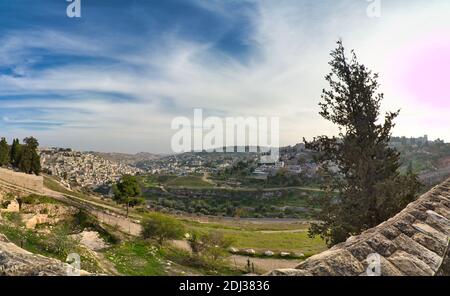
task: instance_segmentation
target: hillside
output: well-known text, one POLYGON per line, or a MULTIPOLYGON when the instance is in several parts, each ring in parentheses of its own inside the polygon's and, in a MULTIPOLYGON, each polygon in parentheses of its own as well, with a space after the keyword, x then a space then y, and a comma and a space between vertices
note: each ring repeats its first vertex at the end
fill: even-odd
POLYGON ((120 163, 132 166, 136 166, 137 163, 141 162, 150 161, 158 159, 162 157, 162 155, 155 154, 146 152, 140 152, 135 154, 117 153, 92 152, 92 153, 112 162, 120 163))
MULTIPOLYGON (((307 223, 296 220, 263 219, 257 220, 213 218, 200 220, 196 217, 166 215, 182 223, 186 233, 197 233, 203 235, 217 235, 233 243, 231 249, 220 249, 220 259, 211 261, 207 256, 193 254, 185 237, 168 241, 161 247, 155 239, 141 239, 141 221, 153 213, 144 207, 133 208, 130 213, 131 218, 126 218, 123 207, 116 205, 109 200, 69 190, 58 184, 55 180, 44 177, 44 195, 33 195, 33 191, 0 179, 0 233, 6 236, 9 241, 29 252, 64 261, 69 253, 75 252, 81 256, 81 268, 91 273, 120 275, 237 275, 248 272, 246 258, 250 258, 254 266, 254 272, 261 273, 266 272, 276 266, 293 267, 309 256, 324 250, 326 246, 321 239, 310 239, 307 235, 307 223)), ((24 177, 18 173, 14 173, 19 177, 24 177)))

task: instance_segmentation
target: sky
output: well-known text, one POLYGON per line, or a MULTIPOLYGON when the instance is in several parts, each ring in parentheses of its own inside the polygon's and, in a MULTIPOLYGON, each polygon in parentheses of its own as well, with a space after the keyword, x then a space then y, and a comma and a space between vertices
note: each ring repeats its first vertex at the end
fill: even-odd
POLYGON ((204 116, 235 117, 257 116, 280 117, 280 145, 291 145, 318 135, 334 135, 337 129, 318 115, 321 91, 326 85, 324 77, 329 71, 330 52, 341 37, 346 48, 355 50, 360 61, 380 75, 381 91, 386 95, 382 106, 383 112, 401 109, 393 134, 400 136, 421 136, 426 134, 432 139, 440 138, 450 141, 450 15, 450 0, 378 0, 381 4, 377 17, 367 11, 374 0, 209 0, 81 0, 81 18, 69 18, 65 10, 70 3, 65 0, 1 0, 0 5, 0 136, 22 138, 32 135, 38 138, 42 146, 71 147, 75 149, 114 152, 138 152, 171 153, 171 138, 176 131, 170 128, 172 120, 178 116, 193 117, 195 107, 203 109, 204 116))

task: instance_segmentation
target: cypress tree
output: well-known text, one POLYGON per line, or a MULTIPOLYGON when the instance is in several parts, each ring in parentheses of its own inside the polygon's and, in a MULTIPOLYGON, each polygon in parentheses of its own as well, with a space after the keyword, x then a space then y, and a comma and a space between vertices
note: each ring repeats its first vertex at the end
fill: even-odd
POLYGON ((18 139, 13 139, 13 141, 10 152, 10 162, 12 166, 17 167, 19 162, 21 149, 21 144, 20 144, 18 139))
POLYGON ((18 162, 18 167, 20 171, 30 174, 35 173, 33 174, 39 175, 41 170, 40 161, 40 157, 37 151, 39 145, 38 140, 32 137, 24 138, 24 144, 20 152, 20 156, 18 162))
POLYGON ((8 164, 9 162, 9 147, 7 142, 5 138, 3 136, 0 141, 0 166, 4 166, 8 164))
POLYGON ((323 188, 326 194, 316 200, 320 209, 319 218, 321 222, 312 224, 309 231, 310 236, 320 235, 330 246, 346 240, 350 236, 377 225, 397 213, 415 198, 418 186, 417 178, 411 172, 406 176, 401 176, 398 171, 399 167, 399 153, 389 146, 391 131, 394 126, 394 120, 400 111, 385 113, 384 123, 379 123, 380 109, 383 94, 378 93, 378 75, 373 73, 358 61, 353 50, 349 61, 340 40, 336 49, 331 52, 332 59, 329 63, 333 71, 325 77, 330 89, 323 90, 320 115, 339 127, 339 135, 335 137, 321 136, 306 145, 318 152, 318 160, 321 165, 320 172, 323 178, 323 188))

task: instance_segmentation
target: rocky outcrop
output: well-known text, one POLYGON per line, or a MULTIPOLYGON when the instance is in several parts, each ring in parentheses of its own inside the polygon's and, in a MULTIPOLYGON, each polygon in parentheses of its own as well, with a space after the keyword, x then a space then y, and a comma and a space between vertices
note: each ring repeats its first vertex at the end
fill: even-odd
MULTIPOLYGON (((71 274, 75 274, 71 266, 58 260, 38 255, 33 254, 25 250, 20 248, 6 239, 7 238, 0 233, 0 276, 65 276, 71 274)), ((88 273, 80 270, 80 275, 87 275, 88 273)))
POLYGON ((347 276, 370 275, 398 276, 402 275, 415 276, 450 275, 449 241, 450 237, 450 179, 437 186, 410 204, 401 212, 387 221, 354 237, 350 237, 346 242, 339 244, 324 252, 309 258, 294 269, 283 269, 271 271, 268 275, 280 275, 347 276))

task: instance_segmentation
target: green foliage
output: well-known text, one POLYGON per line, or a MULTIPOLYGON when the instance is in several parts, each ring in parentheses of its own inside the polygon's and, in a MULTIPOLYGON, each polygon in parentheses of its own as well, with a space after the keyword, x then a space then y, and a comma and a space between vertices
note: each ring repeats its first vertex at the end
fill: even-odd
POLYGON ((139 197, 141 193, 140 186, 136 177, 129 175, 124 175, 120 181, 113 186, 113 190, 114 194, 113 198, 117 203, 126 205, 127 213, 127 217, 128 215, 130 205, 132 207, 142 203, 144 200, 139 197))
POLYGON ((213 184, 210 183, 205 181, 200 177, 196 176, 181 176, 183 177, 178 177, 169 181, 165 184, 166 186, 183 187, 213 187, 213 184))
POLYGON ((17 167, 18 165, 21 152, 22 145, 20 144, 19 139, 13 139, 13 141, 10 152, 10 161, 11 165, 17 167))
POLYGON ((321 153, 317 158, 322 165, 321 172, 324 182, 323 188, 328 193, 317 201, 321 209, 318 219, 323 222, 313 224, 310 229, 310 236, 320 235, 331 245, 344 241, 350 236, 377 225, 404 208, 415 196, 415 190, 418 185, 415 179, 410 177, 405 179, 399 176, 399 153, 388 146, 390 139, 393 122, 400 112, 387 112, 383 125, 378 122, 383 94, 377 93, 379 85, 377 81, 378 76, 359 63, 353 51, 350 62, 346 57, 344 48, 340 40, 338 46, 331 54, 332 58, 330 65, 333 71, 325 77, 331 88, 323 91, 320 116, 339 126, 339 137, 320 136, 307 146, 321 153))
POLYGON ((114 264, 120 274, 132 276, 149 276, 166 275, 160 257, 161 257, 160 250, 154 246, 148 244, 148 242, 140 240, 135 240, 133 241, 127 241, 113 247, 106 251, 106 258, 114 264))
POLYGON ((40 233, 33 230, 28 230, 21 227, 0 224, 0 233, 4 234, 11 241, 17 245, 30 252, 36 254, 40 254, 44 256, 59 259, 57 260, 65 261, 68 253, 74 252, 80 254, 81 260, 81 268, 91 272, 102 272, 95 257, 84 248, 80 247, 77 240, 68 237, 69 233, 65 225, 58 226, 49 233, 40 233))
POLYGON ((145 193, 149 205, 154 209, 158 211, 168 211, 174 213, 180 212, 219 216, 250 218, 298 218, 305 219, 314 218, 315 212, 315 208, 310 206, 310 200, 323 193, 318 190, 310 190, 296 189, 267 191, 257 190, 227 190, 215 188, 206 190, 195 189, 189 189, 190 195, 177 195, 175 190, 171 195, 162 197, 150 192, 145 193))
POLYGON ((227 250, 231 245, 234 241, 229 237, 224 237, 223 233, 217 232, 211 232, 203 234, 198 232, 194 232, 188 236, 187 240, 194 254, 198 255, 202 255, 213 261, 215 261, 224 257, 228 254, 227 250))
POLYGON ((177 239, 182 237, 184 233, 184 225, 177 219, 167 215, 161 213, 153 212, 148 215, 142 223, 142 231, 141 236, 145 239, 151 238, 156 240, 161 246, 165 240, 172 239, 177 239))
POLYGON ((37 140, 33 137, 28 137, 24 139, 24 145, 20 144, 19 139, 14 139, 10 150, 4 138, 0 141, 0 165, 4 165, 8 162, 14 167, 19 169, 22 172, 39 175, 41 171, 40 157, 37 151, 39 144, 37 140))
POLYGON ((9 147, 7 142, 5 138, 3 136, 0 141, 0 166, 4 166, 8 164, 9 164, 9 147))
POLYGON ((55 254, 61 258, 65 258, 71 253, 75 252, 77 247, 80 241, 70 236, 70 229, 66 225, 62 225, 54 229, 53 234, 47 238, 46 245, 46 250, 51 253, 55 254))
POLYGON ((20 214, 21 213, 13 212, 7 212, 2 214, 4 218, 5 218, 10 222, 17 226, 19 226, 23 225, 22 218, 20 214))
POLYGON ((252 174, 256 167, 257 166, 254 160, 241 160, 231 166, 224 169, 218 172, 218 178, 226 179, 231 177, 238 178, 246 177, 252 174))
POLYGON ((35 138, 31 137, 24 138, 24 144, 20 150, 19 158, 17 166, 20 171, 30 174, 35 173, 33 174, 39 175, 41 171, 40 157, 37 151, 39 144, 35 138))
POLYGON ((34 194, 30 194, 30 195, 19 198, 18 197, 18 202, 20 198, 20 201, 19 203, 26 204, 42 204, 44 203, 49 204, 54 204, 59 202, 52 198, 51 197, 34 194))

